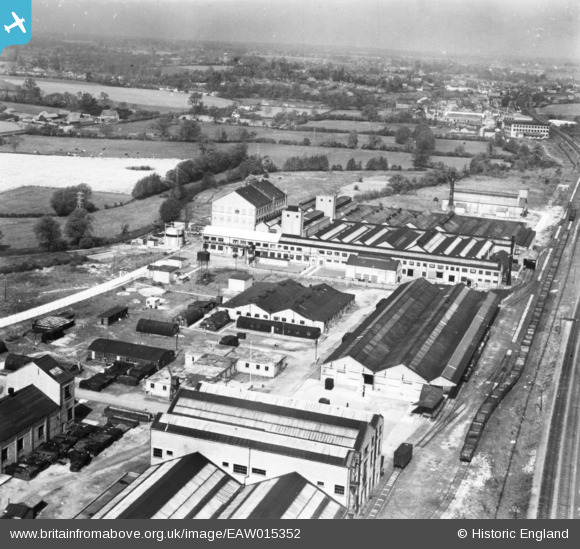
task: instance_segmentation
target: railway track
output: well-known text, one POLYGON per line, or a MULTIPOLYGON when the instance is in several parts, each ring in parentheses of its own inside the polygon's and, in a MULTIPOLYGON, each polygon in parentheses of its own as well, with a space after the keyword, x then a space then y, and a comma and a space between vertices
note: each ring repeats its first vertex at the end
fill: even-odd
POLYGON ((519 337, 520 341, 519 345, 511 355, 506 357, 497 378, 497 382, 480 407, 468 431, 460 456, 461 461, 470 462, 475 454, 485 426, 498 405, 508 393, 521 376, 524 370, 529 352, 534 339, 552 287, 553 281, 570 234, 573 222, 569 219, 574 209, 574 204, 570 202, 566 219, 560 227, 557 240, 554 245, 554 253, 551 254, 550 263, 540 287, 539 294, 534 303, 523 324, 519 337))
POLYGON ((391 494, 395 484, 402 472, 402 469, 394 469, 380 493, 377 497, 371 509, 365 519, 376 519, 381 512, 384 508, 391 494))
POLYGON ((461 461, 458 469, 453 480, 450 484, 448 489, 443 499, 435 512, 431 515, 430 519, 441 519, 443 515, 455 497, 459 488, 466 476, 470 466, 469 462, 461 461))

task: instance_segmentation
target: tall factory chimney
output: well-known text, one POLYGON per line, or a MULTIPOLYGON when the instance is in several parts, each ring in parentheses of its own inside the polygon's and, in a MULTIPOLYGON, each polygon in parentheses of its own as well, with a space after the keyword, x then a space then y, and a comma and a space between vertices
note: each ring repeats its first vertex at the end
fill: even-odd
POLYGON ((450 186, 449 195, 448 208, 448 212, 454 212, 455 207, 454 202, 454 200, 455 178, 451 176, 448 176, 450 186))

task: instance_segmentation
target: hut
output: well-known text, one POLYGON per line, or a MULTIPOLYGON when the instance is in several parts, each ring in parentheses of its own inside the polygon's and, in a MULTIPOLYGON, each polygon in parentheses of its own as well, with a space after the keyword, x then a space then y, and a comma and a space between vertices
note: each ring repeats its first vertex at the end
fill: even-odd
POLYGON ((203 321, 200 325, 200 328, 210 331, 216 332, 224 326, 228 324, 230 321, 229 313, 226 311, 218 311, 203 321))
POLYGON ((196 308, 188 308, 183 311, 173 318, 173 322, 177 323, 182 327, 186 327, 190 326, 205 316, 203 310, 196 308))
POLYGON ((179 324, 175 322, 167 322, 142 318, 137 323, 136 331, 142 333, 157 335, 165 337, 175 337, 179 332, 179 324))
POLYGON ((119 305, 112 308, 104 312, 99 315, 99 324, 102 325, 108 326, 128 316, 128 307, 119 305))
POLYGON ((27 364, 33 361, 33 357, 30 357, 25 355, 21 355, 10 353, 6 357, 5 362, 4 369, 10 371, 16 371, 27 364))

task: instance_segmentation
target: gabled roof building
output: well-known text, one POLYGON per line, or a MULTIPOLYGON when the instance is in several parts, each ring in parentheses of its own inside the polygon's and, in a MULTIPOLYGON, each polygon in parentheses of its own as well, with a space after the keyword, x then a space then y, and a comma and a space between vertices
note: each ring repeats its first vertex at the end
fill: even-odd
POLYGON ((500 299, 494 292, 485 293, 472 290, 463 284, 452 286, 436 286, 423 278, 400 286, 390 297, 379 301, 374 312, 364 319, 323 362, 320 379, 332 379, 335 384, 354 388, 358 390, 380 391, 389 396, 417 402, 425 384, 440 387, 448 392, 458 385, 480 342, 494 319, 500 299))
POLYGON ((110 499, 103 494, 102 502, 109 500, 90 518, 97 519, 321 519, 343 518, 346 509, 298 473, 292 473, 246 486, 237 478, 226 472, 201 454, 197 452, 165 462, 154 464, 123 490, 110 499))
POLYGON ((372 489, 379 480, 384 422, 381 415, 361 411, 260 393, 235 390, 216 385, 201 383, 196 390, 180 389, 167 413, 157 415, 151 427, 151 464, 155 465, 199 451, 220 468, 247 486, 297 473, 333 500, 355 512, 366 502, 372 489))
POLYGON ((221 305, 219 309, 228 310, 232 318, 243 316, 304 326, 318 327, 322 332, 326 331, 331 323, 340 317, 354 301, 354 295, 338 291, 326 284, 320 284, 306 287, 292 279, 288 279, 277 283, 258 282, 248 289, 221 305))

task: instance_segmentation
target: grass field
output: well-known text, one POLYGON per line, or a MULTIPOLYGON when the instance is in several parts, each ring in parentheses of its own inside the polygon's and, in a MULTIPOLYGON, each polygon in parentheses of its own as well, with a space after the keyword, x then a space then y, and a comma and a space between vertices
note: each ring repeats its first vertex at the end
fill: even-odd
MULTIPOLYGON (((139 160, 189 158, 198 153, 198 147, 196 143, 110 139, 102 138, 84 138, 50 137, 30 135, 22 135, 22 142, 18 149, 18 153, 70 156, 80 157, 119 158, 130 158, 135 159, 127 165, 151 164, 148 161, 142 162, 139 160)), ((7 153, 13 150, 6 144, 0 151, 7 153)))
POLYGON ((572 120, 576 116, 580 116, 580 103, 571 103, 567 104, 557 104, 551 105, 538 109, 538 113, 542 114, 555 115, 560 115, 564 116, 568 119, 572 120))
MULTIPOLYGON (((330 165, 337 164, 341 164, 344 170, 349 159, 352 158, 363 163, 363 167, 370 158, 380 156, 385 156, 388 160, 389 164, 401 165, 405 169, 412 168, 412 156, 410 153, 398 152, 388 152, 372 151, 357 149, 335 149, 322 147, 304 146, 292 146, 250 143, 248 149, 249 154, 258 154, 262 156, 267 156, 281 169, 286 159, 290 156, 300 156, 325 155, 328 157, 330 165)), ((447 165, 455 167, 459 169, 468 164, 470 159, 469 158, 447 157, 433 157, 432 160, 444 162, 447 165)))
MULTIPOLYGON (((74 94, 81 92, 88 92, 98 98, 101 93, 106 93, 112 101, 119 103, 124 102, 130 106, 135 105, 148 109, 165 111, 174 110, 189 110, 190 106, 188 102, 189 94, 181 92, 172 92, 148 89, 113 87, 90 82, 43 79, 37 79, 36 82, 45 94, 60 93, 68 92, 74 94)), ((205 106, 216 106, 221 108, 233 104, 230 100, 204 95, 202 100, 205 106)), ((6 77, 6 81, 11 84, 21 85, 25 79, 20 77, 6 77)))
MULTIPOLYGON (((50 205, 50 200, 55 190, 54 188, 44 187, 21 187, 0 193, 0 214, 54 213, 50 205)), ((100 209, 117 202, 126 202, 132 199, 130 194, 98 192, 94 192, 90 200, 100 209)))
POLYGON ((94 192, 98 191, 116 193, 130 193, 137 181, 150 172, 125 169, 130 166, 145 164, 149 165, 160 174, 164 174, 176 165, 179 159, 175 158, 163 159, 146 159, 146 162, 128 158, 91 158, 56 156, 28 155, 5 153, 0 156, 0 161, 2 165, 2 180, 0 187, 3 190, 15 189, 23 186, 61 188, 82 183, 90 184, 94 192))
POLYGON ((53 110, 45 106, 27 104, 11 102, 1 102, 7 108, 12 108, 19 112, 28 114, 32 115, 36 115, 46 110, 53 110))
POLYGON ((407 126, 413 129, 415 125, 409 124, 401 124, 378 122, 343 120, 318 120, 316 121, 311 121, 307 122, 306 127, 322 127, 330 129, 335 129, 351 131, 355 130, 360 133, 366 133, 378 130, 386 125, 392 129, 396 129, 402 126, 407 126))
POLYGON ((216 72, 224 72, 233 67, 226 65, 178 65, 176 66, 169 66, 161 67, 162 74, 178 74, 185 71, 189 72, 198 71, 207 71, 211 68, 216 72))

